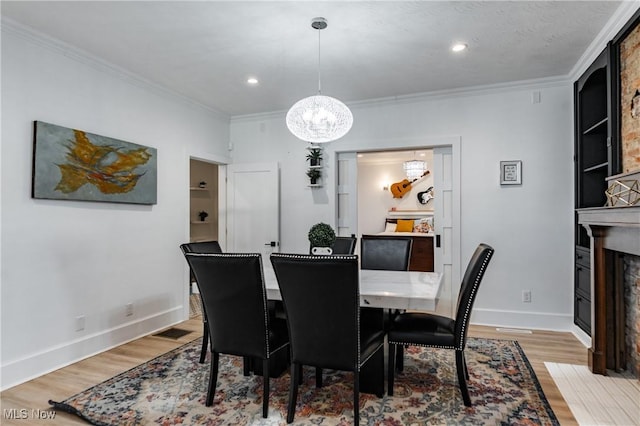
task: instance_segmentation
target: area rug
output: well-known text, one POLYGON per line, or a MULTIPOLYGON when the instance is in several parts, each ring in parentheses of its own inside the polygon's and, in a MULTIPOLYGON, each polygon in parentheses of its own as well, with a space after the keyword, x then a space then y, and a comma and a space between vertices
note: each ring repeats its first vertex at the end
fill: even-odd
MULTIPOLYGON (((378 398, 373 395, 360 394, 360 422, 364 425, 528 425, 555 425, 559 424, 522 349, 516 341, 469 338, 466 355, 470 377, 469 386, 473 407, 464 407, 457 383, 453 350, 406 348, 404 371, 396 377, 393 397, 378 398)), ((221 356, 218 383, 213 406, 204 406, 210 364, 198 364, 201 340, 198 339, 60 402, 49 401, 55 409, 75 414, 94 425, 263 425, 285 425, 289 384, 289 373, 271 380, 269 418, 261 418, 262 400, 262 376, 243 376, 241 357, 221 356)), ((294 425, 353 425, 352 380, 348 373, 325 370, 324 385, 319 390, 315 386, 315 369, 304 368, 304 383, 300 386, 294 425)))

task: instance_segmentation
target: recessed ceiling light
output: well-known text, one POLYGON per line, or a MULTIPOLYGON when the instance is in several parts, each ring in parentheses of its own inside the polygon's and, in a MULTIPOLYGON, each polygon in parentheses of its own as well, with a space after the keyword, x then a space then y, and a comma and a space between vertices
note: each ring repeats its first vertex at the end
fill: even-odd
POLYGON ((451 49, 454 52, 460 52, 466 49, 467 48, 467 44, 463 43, 457 43, 453 45, 451 49))
POLYGON ((255 85, 258 84, 258 79, 254 77, 251 77, 247 79, 247 83, 251 85, 255 85))

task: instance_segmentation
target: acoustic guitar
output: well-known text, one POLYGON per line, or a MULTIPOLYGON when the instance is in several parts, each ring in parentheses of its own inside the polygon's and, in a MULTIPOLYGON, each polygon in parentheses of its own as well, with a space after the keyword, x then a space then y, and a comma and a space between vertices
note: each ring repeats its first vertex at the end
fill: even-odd
POLYGON ((393 194, 393 198, 402 198, 405 194, 411 190, 411 184, 422 178, 430 173, 427 169, 422 176, 411 181, 405 179, 399 182, 395 183, 391 185, 390 190, 393 194))

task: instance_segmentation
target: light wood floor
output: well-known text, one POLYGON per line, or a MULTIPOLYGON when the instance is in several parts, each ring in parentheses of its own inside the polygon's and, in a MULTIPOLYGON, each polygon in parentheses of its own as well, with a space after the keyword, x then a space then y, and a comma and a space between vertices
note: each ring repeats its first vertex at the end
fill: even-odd
MULTIPOLYGON (((41 410, 46 415, 50 409, 48 399, 60 401, 118 374, 182 345, 200 336, 202 331, 202 321, 196 317, 175 326, 193 332, 176 340, 154 336, 147 336, 63 368, 7 390, 0 394, 0 405, 3 411, 0 424, 5 425, 45 424, 66 425, 87 425, 77 417, 64 413, 55 413, 55 420, 37 420, 32 417, 33 410, 41 410), (5 413, 10 409, 27 410, 29 421, 8 419, 5 413)), ((544 365, 544 361, 583 365, 587 364, 587 350, 572 334, 542 331, 535 331, 531 334, 497 332, 495 328, 489 327, 471 326, 470 336, 512 340, 518 340, 535 371, 547 398, 562 425, 578 425, 544 365)))

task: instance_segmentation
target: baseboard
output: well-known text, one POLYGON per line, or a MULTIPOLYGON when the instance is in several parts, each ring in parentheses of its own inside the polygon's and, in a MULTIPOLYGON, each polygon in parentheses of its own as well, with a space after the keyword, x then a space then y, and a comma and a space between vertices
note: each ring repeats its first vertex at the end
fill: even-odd
POLYGON ((547 330, 552 331, 571 332, 573 323, 573 314, 567 314, 547 313, 482 309, 474 309, 472 313, 471 320, 472 324, 500 327, 523 329, 547 330))
POLYGON ((572 324, 571 332, 579 341, 585 345, 585 347, 590 348, 592 344, 592 341, 590 336, 584 332, 584 331, 574 324, 572 324))
POLYGON ((113 328, 44 350, 38 353, 2 365, 1 370, 2 384, 0 390, 5 390, 53 371, 144 336, 176 324, 185 320, 183 306, 175 308, 113 328))

